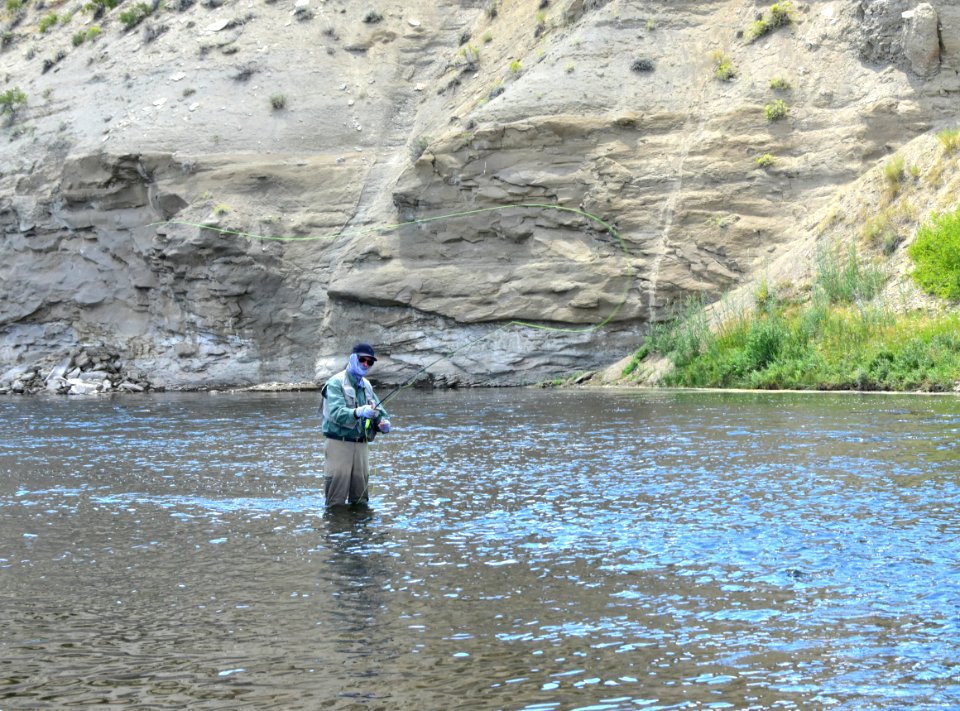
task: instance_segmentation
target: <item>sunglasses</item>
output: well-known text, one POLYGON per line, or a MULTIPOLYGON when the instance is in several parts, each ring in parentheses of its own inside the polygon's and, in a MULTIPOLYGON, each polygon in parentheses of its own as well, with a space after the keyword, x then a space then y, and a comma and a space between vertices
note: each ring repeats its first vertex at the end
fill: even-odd
POLYGON ((375 358, 370 357, 366 356, 358 356, 358 362, 370 368, 375 362, 375 358))

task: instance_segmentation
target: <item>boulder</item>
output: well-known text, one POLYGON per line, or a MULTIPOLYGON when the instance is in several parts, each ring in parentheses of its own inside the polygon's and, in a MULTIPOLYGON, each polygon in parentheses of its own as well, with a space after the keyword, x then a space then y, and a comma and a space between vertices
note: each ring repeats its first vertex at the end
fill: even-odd
POLYGON ((935 9, 928 3, 921 3, 914 9, 903 13, 904 23, 903 52, 909 62, 912 71, 920 76, 930 76, 938 72, 940 67, 940 45, 939 18, 935 9))

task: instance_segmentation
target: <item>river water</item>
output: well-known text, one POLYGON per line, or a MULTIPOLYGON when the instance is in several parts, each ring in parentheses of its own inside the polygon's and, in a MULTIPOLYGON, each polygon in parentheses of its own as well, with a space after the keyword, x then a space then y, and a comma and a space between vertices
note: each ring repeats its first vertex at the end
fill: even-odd
POLYGON ((0 710, 91 707, 120 709, 938 709, 960 708, 960 535, 959 400, 951 396, 512 390, 433 393, 406 391, 392 402, 394 432, 372 443, 372 504, 368 510, 324 514, 316 394, 175 394, 88 399, 0 399, 0 710))

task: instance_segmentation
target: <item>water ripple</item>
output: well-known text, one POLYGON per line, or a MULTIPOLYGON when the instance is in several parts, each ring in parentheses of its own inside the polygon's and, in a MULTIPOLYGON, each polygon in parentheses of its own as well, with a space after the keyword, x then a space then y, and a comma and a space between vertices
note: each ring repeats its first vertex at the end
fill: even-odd
POLYGON ((939 709, 960 707, 960 599, 957 454, 960 406, 953 397, 530 391, 406 393, 394 405, 396 432, 373 445, 372 508, 324 514, 314 395, 177 395, 89 400, 0 400, 0 588, 9 620, 0 644, 0 708, 13 709, 106 705, 118 708, 265 709, 365 708, 588 709, 939 709))

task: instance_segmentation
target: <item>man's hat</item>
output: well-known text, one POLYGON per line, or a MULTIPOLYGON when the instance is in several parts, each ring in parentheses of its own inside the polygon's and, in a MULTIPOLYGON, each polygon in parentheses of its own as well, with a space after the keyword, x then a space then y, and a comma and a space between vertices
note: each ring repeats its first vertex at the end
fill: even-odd
POLYGON ((367 356, 371 358, 375 361, 377 360, 373 348, 370 344, 361 342, 356 344, 352 349, 352 353, 367 356))

